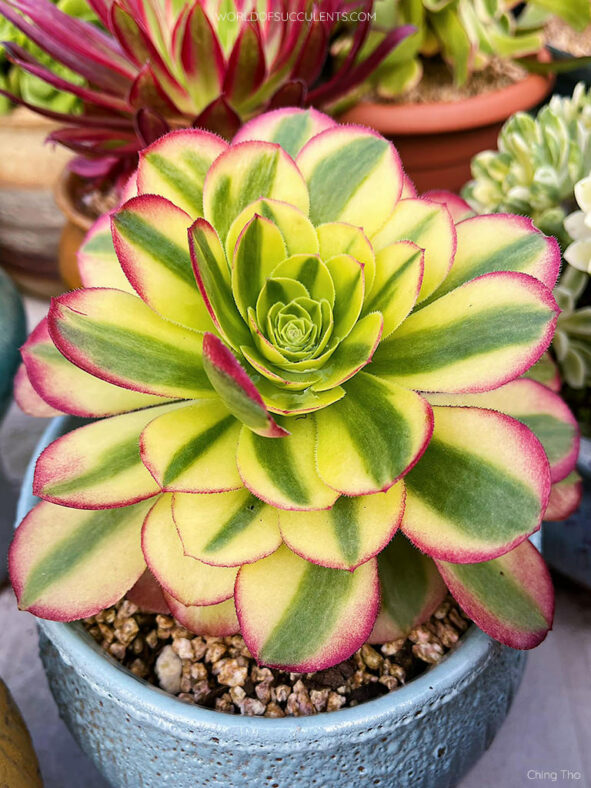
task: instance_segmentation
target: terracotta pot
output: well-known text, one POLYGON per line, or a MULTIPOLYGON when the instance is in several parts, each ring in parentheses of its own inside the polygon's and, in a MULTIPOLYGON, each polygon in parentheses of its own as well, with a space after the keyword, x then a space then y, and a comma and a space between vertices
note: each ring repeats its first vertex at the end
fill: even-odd
POLYGON ((550 93, 555 77, 532 74, 522 80, 507 87, 455 102, 411 104, 391 104, 362 101, 340 117, 340 121, 370 126, 394 142, 401 156, 407 174, 411 177, 420 193, 433 189, 447 189, 457 192, 470 177, 470 161, 475 154, 483 150, 496 149, 497 137, 502 125, 508 117, 518 111, 532 109, 550 93))
POLYGON ((63 218, 53 199, 53 187, 71 154, 62 148, 45 144, 46 137, 57 125, 23 108, 17 108, 8 115, 0 118, 0 261, 22 289, 47 297, 63 290, 57 267, 57 251, 63 218))
POLYGON ((64 169, 55 187, 55 201, 66 218, 66 222, 63 228, 59 242, 58 264, 61 277, 71 290, 82 286, 77 264, 77 253, 87 232, 93 223, 93 219, 79 210, 76 206, 74 197, 76 186, 79 180, 75 174, 64 169))

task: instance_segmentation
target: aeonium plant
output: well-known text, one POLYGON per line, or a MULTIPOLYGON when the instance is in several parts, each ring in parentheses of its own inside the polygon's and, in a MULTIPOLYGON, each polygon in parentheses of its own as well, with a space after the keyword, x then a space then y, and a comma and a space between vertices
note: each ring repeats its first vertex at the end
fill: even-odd
POLYGON ((125 203, 94 225, 79 256, 84 288, 54 299, 48 315, 26 343, 16 393, 23 409, 42 415, 60 412, 96 419, 54 441, 38 458, 33 492, 42 499, 19 526, 10 551, 10 573, 21 609, 62 622, 89 616, 120 599, 149 569, 174 616, 194 633, 224 635, 240 632, 259 663, 300 671, 321 669, 345 659, 364 643, 391 640, 430 616, 448 588, 478 625, 502 642, 524 649, 541 642, 552 622, 553 594, 546 566, 527 537, 538 528, 554 483, 568 477, 577 453, 576 426, 559 397, 535 381, 517 378, 546 351, 558 312, 552 293, 560 260, 557 244, 521 217, 502 215, 462 219, 466 205, 443 194, 417 198, 392 144, 368 128, 339 125, 317 110, 271 111, 244 126, 231 144, 200 129, 171 132, 143 151, 125 203))
POLYGON ((23 70, 82 103, 82 113, 48 111, 40 103, 5 94, 21 103, 63 124, 50 138, 79 154, 71 168, 89 180, 131 172, 136 167, 138 151, 169 130, 197 125, 231 138, 243 122, 268 109, 284 106, 328 106, 363 81, 391 50, 411 31, 411 27, 392 29, 372 53, 360 54, 369 29, 373 0, 278 0, 221 2, 217 0, 87 0, 101 22, 102 30, 82 19, 74 19, 54 6, 51 0, 0 0, 0 14, 22 32, 36 49, 26 49, 14 42, 3 42, 9 58, 23 70), (331 60, 329 45, 346 18, 359 21, 343 61, 331 60), (47 65, 36 53, 46 54, 77 77, 69 78, 47 65))

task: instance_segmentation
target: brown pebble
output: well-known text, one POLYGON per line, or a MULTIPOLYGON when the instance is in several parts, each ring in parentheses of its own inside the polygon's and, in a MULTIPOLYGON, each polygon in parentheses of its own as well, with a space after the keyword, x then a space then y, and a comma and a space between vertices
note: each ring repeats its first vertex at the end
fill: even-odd
POLYGON ((219 661, 226 652, 226 648, 225 644, 219 641, 215 641, 208 645, 205 654, 205 662, 215 663, 219 661))
POLYGON ((158 640, 157 630, 152 630, 145 636, 145 641, 149 648, 153 649, 156 647, 158 640))
POLYGON ((211 689, 207 680, 203 680, 197 682, 193 687, 193 695, 197 704, 203 701, 211 694, 211 689))
POLYGON ((123 660, 126 654, 126 646, 119 642, 114 642, 109 646, 108 650, 116 659, 123 660))
POLYGON ((388 691, 395 689, 399 684, 398 680, 394 676, 390 675, 383 675, 378 678, 379 683, 380 683, 387 687, 388 691))
POLYGON ((286 715, 278 704, 274 702, 271 702, 267 705, 264 717, 265 716, 267 717, 278 718, 283 717, 286 715))
POLYGON ((148 667, 143 660, 137 658, 130 664, 129 668, 133 674, 139 677, 144 678, 148 675, 149 671, 148 667))
POLYGON ((207 649, 207 645, 205 641, 202 637, 197 636, 192 639, 191 643, 193 654, 195 659, 199 660, 203 658, 207 649))
POLYGON ((173 639, 172 647, 177 655, 182 659, 191 659, 193 656, 193 650, 191 644, 191 640, 185 637, 181 637, 173 639))
POLYGON ((415 656, 425 662, 431 664, 435 664, 440 661, 440 660, 443 655, 443 647, 438 643, 419 643, 412 646, 412 651, 415 656))
POLYGON ((282 703, 286 702, 291 692, 291 688, 287 685, 279 685, 274 688, 275 692, 275 698, 278 703, 282 703))
POLYGON ((331 691, 328 696, 326 710, 329 711, 334 711, 340 709, 346 703, 346 699, 343 695, 339 695, 338 693, 331 691))
POLYGON ((400 651, 404 645, 405 642, 405 638, 399 638, 392 641, 382 644, 381 649, 382 653, 386 656, 392 656, 400 651))
POLYGON ((326 710, 328 699, 330 693, 330 689, 325 689, 321 690, 310 690, 310 699, 313 705, 317 712, 322 712, 326 710))
POLYGON ((230 693, 226 693, 217 698, 215 702, 215 707, 217 711, 228 713, 234 713, 234 705, 231 698, 230 693))
POLYGON ((270 682, 266 681, 261 682, 255 686, 255 692, 257 697, 260 701, 266 705, 271 701, 271 691, 270 682))
POLYGON ((364 644, 361 649, 361 656, 367 666, 372 670, 379 670, 379 669, 383 662, 383 658, 373 647, 368 644, 364 644))
POLYGON ((227 658, 214 662, 212 668, 212 672, 216 677, 220 684, 233 687, 238 686, 244 686, 248 673, 248 667, 238 664, 236 659, 227 658))
POLYGON ((260 716, 264 714, 266 710, 265 706, 262 702, 257 699, 251 698, 246 698, 240 707, 241 713, 247 716, 260 716))

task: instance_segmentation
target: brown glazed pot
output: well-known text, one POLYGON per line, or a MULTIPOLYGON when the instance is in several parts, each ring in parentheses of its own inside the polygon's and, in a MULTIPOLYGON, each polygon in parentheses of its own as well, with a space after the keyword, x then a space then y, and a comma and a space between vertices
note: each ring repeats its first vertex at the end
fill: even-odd
POLYGON ((22 289, 43 296, 55 295, 63 290, 57 267, 57 251, 63 218, 53 199, 53 187, 71 154, 58 146, 45 144, 46 137, 57 125, 21 107, 20 107, 0 119, 0 262, 22 289))
MULTIPOLYGON (((339 120, 371 127, 394 142, 400 154, 407 174, 411 177, 420 193, 433 189, 446 189, 457 192, 470 179, 470 159, 481 150, 496 149, 498 133, 505 120, 517 111, 532 109, 550 93, 554 80, 553 76, 531 74, 522 80, 509 86, 455 102, 400 104, 391 104, 362 101, 342 115, 339 120)), ((549 59, 544 52, 543 60, 549 59)))
POLYGON ((56 184, 54 194, 56 202, 66 219, 59 241, 58 261, 59 271, 63 280, 71 290, 82 286, 77 265, 77 253, 87 232, 93 223, 93 219, 79 210, 76 206, 74 197, 78 176, 65 168, 56 184))

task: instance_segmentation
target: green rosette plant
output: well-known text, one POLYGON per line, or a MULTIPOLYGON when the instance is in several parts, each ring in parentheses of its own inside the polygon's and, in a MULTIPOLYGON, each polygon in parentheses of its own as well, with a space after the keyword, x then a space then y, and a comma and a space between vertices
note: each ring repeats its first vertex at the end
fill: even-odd
POLYGON ((510 60, 537 54, 545 47, 544 25, 550 15, 559 16, 576 29, 581 30, 591 21, 591 11, 587 0, 535 0, 526 3, 518 17, 512 12, 516 3, 505 0, 378 0, 372 34, 366 45, 368 50, 380 43, 391 28, 403 24, 413 24, 418 30, 399 49, 389 55, 368 80, 367 86, 382 99, 390 99, 403 93, 416 86, 423 77, 425 59, 440 56, 448 66, 456 86, 460 87, 465 84, 473 73, 484 69, 494 59, 510 60))
MULTIPOLYGON (((12 64, 3 50, 0 54, 0 88, 18 99, 46 110, 62 113, 79 113, 82 108, 82 101, 74 95, 59 89, 17 66, 12 64)), ((17 45, 31 56, 36 58, 43 67, 50 70, 59 78, 70 81, 79 86, 83 86, 85 82, 81 77, 52 58, 27 38, 25 34, 5 18, 0 15, 0 41, 12 45, 17 45)), ((96 16, 84 0, 52 0, 57 8, 72 17, 96 23, 96 16)), ((5 114, 15 107, 15 102, 5 95, 0 95, 0 113, 5 114)))
POLYGON ((366 641, 381 642, 399 636, 430 615, 449 588, 471 618, 497 640, 522 649, 537 645, 552 624, 553 596, 547 568, 527 537, 538 528, 554 484, 569 477, 578 448, 575 421, 558 396, 534 380, 517 379, 547 350, 559 311, 552 295, 560 260, 558 245, 522 217, 501 215, 465 218, 466 204, 440 194, 417 198, 392 144, 368 128, 340 125, 314 110, 274 110, 245 125, 231 144, 204 130, 181 130, 168 134, 144 150, 123 204, 94 225, 79 255, 84 288, 54 299, 48 315, 26 342, 15 395, 25 410, 42 415, 61 412, 96 419, 56 440, 38 458, 33 491, 42 499, 18 527, 10 552, 11 579, 21 608, 61 622, 88 616, 117 601, 149 570, 174 616, 193 632, 222 635, 240 632, 258 662, 301 672, 321 669, 345 659, 366 641))
POLYGON ((575 207, 574 186, 591 171, 591 89, 587 90, 583 83, 578 83, 571 97, 555 96, 540 110, 535 118, 524 112, 515 113, 504 125, 499 135, 496 151, 483 151, 472 159, 472 180, 464 187, 463 195, 477 213, 512 212, 526 214, 545 232, 555 235, 564 247, 571 239, 568 227, 564 225, 565 218, 575 207))

